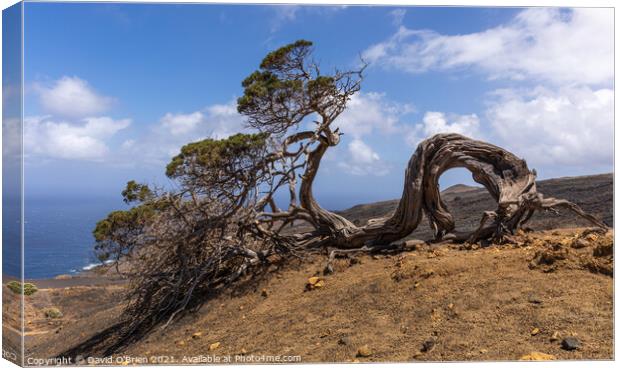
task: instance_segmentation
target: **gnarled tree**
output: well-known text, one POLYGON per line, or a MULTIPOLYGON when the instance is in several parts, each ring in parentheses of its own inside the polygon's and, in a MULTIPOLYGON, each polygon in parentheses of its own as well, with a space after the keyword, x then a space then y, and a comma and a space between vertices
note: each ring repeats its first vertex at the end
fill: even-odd
POLYGON ((323 74, 311 57, 312 43, 301 40, 267 54, 258 69, 243 81, 244 95, 238 99, 238 109, 255 133, 237 134, 222 140, 208 139, 186 145, 167 167, 166 174, 177 182, 179 189, 174 191, 156 190, 132 181, 123 192, 124 201, 137 204, 128 211, 116 211, 98 223, 94 233, 100 258, 112 258, 132 266, 118 268, 131 279, 129 304, 119 324, 61 355, 72 356, 82 353, 112 354, 158 325, 164 326, 181 313, 199 307, 211 295, 249 280, 267 267, 322 249, 368 250, 389 248, 416 229, 425 214, 438 239, 458 239, 473 242, 501 239, 527 222, 535 211, 566 207, 598 227, 606 228, 605 224, 568 201, 543 197, 536 189, 536 172, 529 169, 525 161, 499 147, 456 134, 438 134, 420 143, 407 165, 402 196, 395 212, 388 217, 371 220, 366 226, 357 226, 345 218, 321 207, 313 195, 313 185, 325 152, 340 143, 341 132, 333 126, 352 96, 360 90, 365 64, 360 69, 323 74), (456 236, 454 220, 440 195, 438 180, 445 171, 457 167, 468 168, 476 182, 484 186, 497 202, 497 210, 483 213, 479 228, 470 234, 456 236), (276 192, 288 193, 288 207, 281 209, 276 202, 276 192), (309 226, 309 231, 291 231, 290 226, 303 222, 309 226))

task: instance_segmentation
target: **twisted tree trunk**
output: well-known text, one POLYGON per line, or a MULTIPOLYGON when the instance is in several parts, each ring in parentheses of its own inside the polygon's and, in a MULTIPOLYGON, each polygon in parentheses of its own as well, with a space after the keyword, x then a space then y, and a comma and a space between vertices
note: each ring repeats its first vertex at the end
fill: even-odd
POLYGON ((355 228, 354 224, 345 218, 323 208, 319 204, 314 197, 312 188, 314 180, 319 170, 321 159, 329 147, 338 144, 339 140, 339 136, 332 133, 331 139, 321 137, 318 142, 318 146, 308 154, 306 165, 306 169, 302 178, 302 182, 300 186, 300 203, 301 207, 308 211, 317 225, 317 232, 323 234, 336 234, 347 229, 355 228))
POLYGON ((603 222, 584 212, 572 202, 545 197, 536 190, 536 172, 529 169, 525 161, 499 147, 456 134, 438 134, 420 143, 407 165, 403 193, 397 208, 391 216, 372 220, 365 226, 359 227, 343 218, 320 207, 312 197, 311 186, 320 158, 326 147, 319 146, 316 151, 316 163, 311 159, 308 165, 313 168, 312 176, 304 178, 302 207, 320 219, 321 227, 311 234, 301 237, 307 245, 312 246, 328 244, 334 248, 345 249, 358 248, 364 246, 383 245, 404 238, 416 229, 425 213, 438 241, 455 230, 454 220, 440 196, 439 179, 444 172, 452 168, 463 167, 471 172, 474 180, 485 187, 498 204, 497 210, 485 212, 482 216, 480 227, 466 237, 468 241, 475 242, 484 239, 498 239, 508 233, 512 233, 530 218, 534 211, 551 209, 555 207, 566 207, 598 227, 608 228, 603 222))

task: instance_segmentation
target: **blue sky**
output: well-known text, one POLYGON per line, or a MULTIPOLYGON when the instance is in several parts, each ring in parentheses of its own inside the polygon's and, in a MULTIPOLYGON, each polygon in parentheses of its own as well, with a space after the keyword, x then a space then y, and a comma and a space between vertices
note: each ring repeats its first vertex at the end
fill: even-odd
MULTIPOLYGON (((420 140, 435 133, 453 131, 503 145, 527 160, 542 178, 608 172, 613 170, 613 11, 609 9, 566 9, 374 7, 264 6, 25 3, 25 117, 26 191, 31 195, 84 195, 115 196, 129 179, 165 184, 164 165, 182 144, 210 136, 221 138, 243 129, 243 119, 236 113, 234 100, 242 94, 241 80, 255 70, 265 53, 302 37, 315 42, 315 54, 323 69, 354 67, 360 54, 370 63, 362 89, 336 124, 342 126, 343 141, 327 155, 317 180, 316 195, 327 208, 341 208, 360 203, 400 197, 405 165, 420 140)), ((472 183, 468 173, 458 170, 446 174, 441 184, 472 183)))

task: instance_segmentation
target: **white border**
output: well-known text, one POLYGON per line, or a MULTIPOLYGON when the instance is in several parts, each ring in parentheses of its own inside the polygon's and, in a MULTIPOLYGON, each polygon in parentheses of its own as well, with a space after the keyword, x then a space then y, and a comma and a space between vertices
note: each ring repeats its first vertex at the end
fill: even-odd
MULTIPOLYGON (((376 0, 339 0, 335 1, 323 0, 316 0, 312 1, 304 0, 293 1, 279 0, 262 1, 258 0, 227 1, 150 0, 149 1, 127 0, 121 2, 136 3, 196 3, 219 4, 257 4, 290 5, 298 4, 305 5, 359 5, 398 6, 457 6, 480 7, 526 7, 530 6, 571 7, 614 7, 614 20, 616 2, 612 0, 592 0, 588 1, 580 0, 540 0, 536 1, 530 0, 523 1, 507 0, 501 2, 489 0, 468 0, 460 1, 450 0, 446 1, 436 0, 413 1, 405 0, 389 0, 383 3, 376 0)), ((559 361, 557 362, 484 362, 462 363, 398 363, 402 366, 429 367, 447 366, 470 367, 494 367, 498 366, 505 367, 581 367, 587 364, 588 367, 609 367, 614 365, 614 361, 559 361)), ((614 129, 614 214, 620 213, 618 210, 620 206, 615 199, 615 195, 620 187, 615 179, 616 165, 619 152, 615 148, 615 143, 620 133, 614 129)), ((615 317, 618 311, 616 288, 617 279, 614 279, 614 353, 618 352, 619 343, 615 335, 615 317)), ((26 0, 25 2, 82 2, 95 3, 99 2, 114 3, 117 1, 62 0, 53 1, 26 0)), ((17 0, 0 0, 2 10, 17 3, 17 0)), ((618 29, 614 26, 614 46, 618 43, 618 29)), ((22 7, 22 64, 23 62, 23 34, 24 20, 22 7)), ((377 367, 386 367, 394 365, 389 363, 373 363, 377 367)), ((304 367, 313 366, 310 364, 285 365, 286 366, 304 367)), ((614 47, 614 52, 615 61, 618 61, 618 48, 614 47)), ((618 77, 614 72, 614 95, 618 77)), ((617 216, 614 215, 614 229, 618 224, 617 216)), ((614 122, 617 101, 614 97, 614 122)), ((263 365, 266 366, 281 367, 284 365, 263 365)), ((22 255, 22 279, 23 277, 23 253, 22 255)), ((22 67, 22 89, 23 87, 23 65, 22 67)), ((155 367, 173 367, 159 365, 155 367)), ((22 116, 23 114, 23 98, 22 100, 22 116)), ((0 131, 0 147, 2 136, 0 131)), ((615 235, 614 243, 618 239, 615 235)), ((617 260, 617 251, 614 256, 617 260)), ((0 61, 1 59, 1 46, 0 48, 0 61)), ((23 172, 22 174, 22 187, 23 185, 23 172)), ((0 159, 0 170, 2 165, 0 159)), ((0 116, 2 111, 0 106, 0 116)))
MULTIPOLYGON (((102 3, 191 3, 201 4, 247 4, 314 5, 365 5, 388 6, 456 6, 479 7, 536 7, 540 6, 559 7, 615 7, 616 1, 612 0, 589 0, 591 1, 579 0, 505 0, 500 2, 491 0, 477 0, 473 1, 461 0, 448 0, 444 1, 438 0, 410 1, 412 0, 389 0, 385 1, 373 0, 300 0, 296 1, 286 0, 245 0, 235 1, 225 0, 217 1, 209 0, 205 1, 193 0, 148 0, 144 1, 136 0, 115 1, 95 0, 24 0, 24 2, 49 2, 102 3)), ((12 0, 1 0, 8 5, 2 5, 3 9, 20 1, 12 0)))

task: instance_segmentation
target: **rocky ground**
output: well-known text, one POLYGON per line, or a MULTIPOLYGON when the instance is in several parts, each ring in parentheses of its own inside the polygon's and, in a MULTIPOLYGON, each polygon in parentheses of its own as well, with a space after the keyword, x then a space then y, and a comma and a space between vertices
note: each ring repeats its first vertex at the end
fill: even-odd
MULTIPOLYGON (((549 359, 613 359, 613 243, 611 231, 605 235, 577 229, 559 230, 518 234, 510 244, 468 249, 456 244, 421 245, 411 252, 391 255, 359 255, 338 259, 333 275, 323 276, 324 257, 272 273, 269 279, 240 295, 223 295, 205 305, 201 310, 127 348, 119 356, 131 357, 131 362, 206 363, 205 359, 276 359, 299 359, 303 362, 371 362, 549 359)), ((113 323, 121 310, 118 299, 124 285, 96 285, 43 289, 27 298, 27 350, 30 357, 50 357, 113 323), (51 318, 44 313, 51 307, 57 307, 64 315, 59 318, 51 318)))
MULTIPOLYGON (((100 364, 157 363, 225 363, 227 358, 233 363, 285 361, 318 362, 380 362, 552 359, 613 359, 613 231, 603 234, 589 231, 580 220, 562 212, 559 216, 537 217, 531 222, 535 231, 518 233, 507 244, 469 247, 453 243, 421 244, 406 253, 383 255, 358 254, 338 259, 333 275, 323 276, 326 258, 321 256, 275 271, 253 288, 234 295, 226 293, 209 302, 200 310, 128 347, 111 361, 95 361, 100 364)), ((34 359, 52 357, 114 324, 123 309, 122 296, 127 285, 109 273, 35 281, 40 290, 25 298, 26 356, 34 359)), ((612 183, 610 174, 590 178, 572 178, 539 183, 542 192, 571 199, 612 224, 612 183)), ((492 200, 480 189, 457 185, 443 193, 461 228, 475 225, 483 209, 492 209, 492 200)), ((4 349, 19 347, 19 317, 19 298, 4 286, 4 349)), ((345 212, 350 219, 362 222, 390 211, 393 201, 357 207, 345 212)), ((422 229, 412 237, 423 238, 428 230, 422 229)))
POLYGON ((397 362, 408 361, 516 360, 537 352, 556 359, 609 359, 613 358, 612 280, 610 276, 612 236, 583 235, 580 230, 557 232, 520 235, 514 244, 481 249, 463 250, 454 245, 422 246, 419 250, 393 256, 362 256, 340 259, 335 274, 325 277, 320 274, 324 260, 282 272, 257 290, 240 297, 221 297, 200 313, 187 319, 171 332, 157 332, 143 343, 129 348, 125 353, 135 356, 169 354, 178 357, 209 351, 209 347, 219 343, 211 354, 298 355, 306 362, 389 361, 397 362), (598 263, 607 265, 601 268, 590 266, 598 263))

